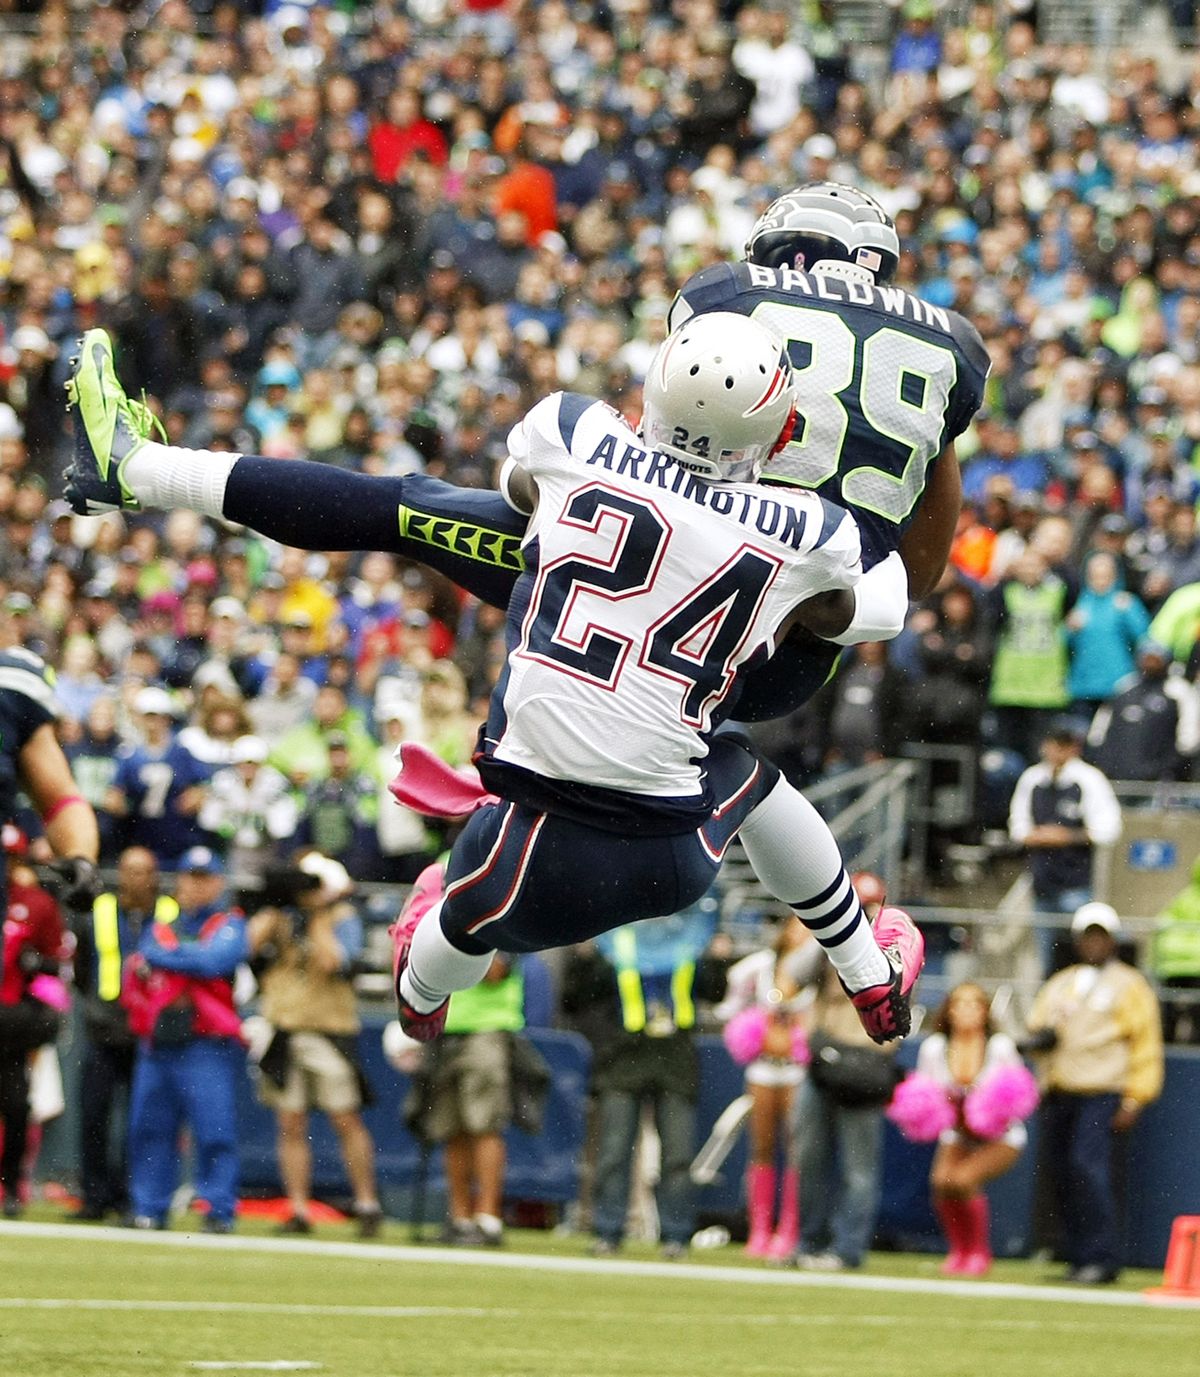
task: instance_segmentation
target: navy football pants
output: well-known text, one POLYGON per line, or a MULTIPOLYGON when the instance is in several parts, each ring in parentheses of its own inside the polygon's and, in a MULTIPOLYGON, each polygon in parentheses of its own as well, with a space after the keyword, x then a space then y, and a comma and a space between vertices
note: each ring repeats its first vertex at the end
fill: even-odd
POLYGON ((534 951, 581 942, 625 923, 673 914, 698 901, 710 889, 726 849, 745 819, 773 788, 780 775, 773 766, 757 757, 742 737, 721 734, 712 741, 705 767, 718 804, 708 822, 695 831, 673 836, 619 835, 505 801, 477 810, 454 845, 448 865, 441 923, 447 938, 463 951, 534 951))

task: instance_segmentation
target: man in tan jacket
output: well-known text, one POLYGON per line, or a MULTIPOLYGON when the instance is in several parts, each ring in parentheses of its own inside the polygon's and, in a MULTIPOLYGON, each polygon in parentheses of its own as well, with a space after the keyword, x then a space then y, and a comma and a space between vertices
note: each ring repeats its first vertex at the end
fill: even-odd
POLYGON ((354 884, 339 862, 313 852, 304 857, 287 883, 295 890, 254 914, 247 925, 252 965, 261 985, 261 1012, 273 1033, 258 1061, 260 1100, 276 1112, 280 1169, 292 1211, 279 1232, 304 1235, 313 1231, 309 1215, 312 1163, 308 1124, 310 1110, 319 1109, 327 1115, 337 1135, 353 1193, 360 1237, 376 1237, 383 1221, 376 1188, 373 1141, 361 1115, 366 1087, 355 1050, 360 1025, 352 976, 354 964, 362 949, 362 923, 348 899, 354 884))
POLYGON ((1041 1108, 1042 1166, 1048 1172, 1063 1225, 1063 1251, 1070 1266, 1067 1280, 1092 1286, 1115 1281, 1120 1267, 1120 1208, 1113 1167, 1127 1134, 1145 1107, 1159 1096, 1164 1076, 1159 1003, 1150 985, 1137 970, 1116 958, 1121 921, 1109 905, 1093 901, 1076 910, 1070 927, 1080 962, 1053 975, 1039 991, 1028 1021, 1032 1036, 1024 1046, 1041 1056, 1040 1072, 1045 1093, 1041 1108))

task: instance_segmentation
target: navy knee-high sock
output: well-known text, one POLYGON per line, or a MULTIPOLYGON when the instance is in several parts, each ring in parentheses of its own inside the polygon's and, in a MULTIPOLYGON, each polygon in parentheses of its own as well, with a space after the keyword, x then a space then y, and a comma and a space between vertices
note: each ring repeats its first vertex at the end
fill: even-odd
POLYGON ((422 562, 487 603, 506 608, 517 575, 524 566, 519 545, 527 519, 512 510, 497 491, 463 488, 422 474, 393 478, 365 475, 305 460, 281 460, 248 455, 240 458, 230 471, 222 510, 226 518, 289 546, 315 550, 383 550, 422 562))

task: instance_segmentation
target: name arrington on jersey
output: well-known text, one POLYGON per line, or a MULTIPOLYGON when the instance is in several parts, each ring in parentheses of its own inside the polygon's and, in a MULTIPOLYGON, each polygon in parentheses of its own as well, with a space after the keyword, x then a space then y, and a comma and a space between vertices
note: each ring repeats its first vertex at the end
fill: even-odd
POLYGON ((586 463, 684 497, 720 515, 726 515, 765 536, 776 538, 796 551, 801 548, 807 523, 807 512, 739 486, 723 486, 706 481, 689 472, 672 457, 659 451, 650 451, 625 443, 618 458, 617 451, 622 441, 610 432, 603 437, 586 463))

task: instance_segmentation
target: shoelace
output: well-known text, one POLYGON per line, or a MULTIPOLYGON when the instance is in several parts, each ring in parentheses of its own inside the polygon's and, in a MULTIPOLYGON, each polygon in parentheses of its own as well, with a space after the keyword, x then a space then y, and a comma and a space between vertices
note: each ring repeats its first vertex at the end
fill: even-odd
POLYGON ((155 433, 163 443, 169 443, 169 437, 162 422, 152 409, 146 400, 146 395, 143 389, 141 399, 125 398, 125 408, 130 425, 141 439, 148 439, 155 433))

